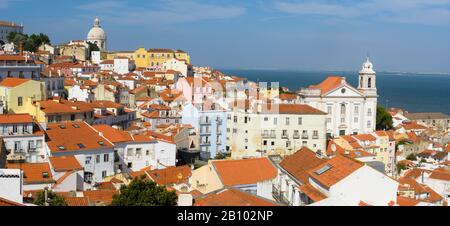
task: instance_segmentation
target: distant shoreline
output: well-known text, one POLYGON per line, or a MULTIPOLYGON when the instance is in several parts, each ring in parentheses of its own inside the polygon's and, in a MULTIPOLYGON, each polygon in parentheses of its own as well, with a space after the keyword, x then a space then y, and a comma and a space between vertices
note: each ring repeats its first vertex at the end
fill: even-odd
MULTIPOLYGON (((318 73, 341 73, 358 74, 358 71, 336 70, 306 70, 284 69, 241 69, 239 68, 235 69, 223 68, 219 68, 216 70, 223 71, 259 71, 288 72, 295 73, 293 72, 305 73, 309 72, 318 73)), ((377 71, 377 73, 382 74, 391 74, 406 75, 410 75, 417 76, 415 75, 435 76, 450 76, 450 73, 442 73, 420 72, 409 72, 389 71, 377 71)))

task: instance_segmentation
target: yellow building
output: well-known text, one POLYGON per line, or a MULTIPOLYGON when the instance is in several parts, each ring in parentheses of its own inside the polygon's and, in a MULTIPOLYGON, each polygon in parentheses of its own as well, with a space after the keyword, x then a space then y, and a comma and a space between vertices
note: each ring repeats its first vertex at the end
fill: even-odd
POLYGON ((7 113, 11 114, 16 113, 26 113, 26 104, 27 100, 38 101, 46 99, 45 84, 42 82, 29 79, 15 78, 5 78, 0 84, 0 104, 3 109, 3 113, 7 113))
POLYGON ((107 52, 106 55, 106 60, 113 60, 117 58, 126 57, 133 61, 135 53, 134 51, 117 51, 115 52, 107 52))
POLYGON ((52 99, 54 100, 36 101, 27 100, 24 106, 24 111, 20 113, 27 113, 33 116, 40 123, 54 123, 65 122, 84 121, 88 123, 93 123, 95 110, 90 107, 89 103, 83 102, 74 102, 65 100, 57 99, 52 99))
POLYGON ((185 60, 190 65, 190 58, 189 54, 181 50, 159 49, 151 49, 147 50, 144 48, 138 48, 134 53, 133 58, 137 67, 157 67, 161 68, 166 61, 171 59, 176 58, 180 60, 185 60))

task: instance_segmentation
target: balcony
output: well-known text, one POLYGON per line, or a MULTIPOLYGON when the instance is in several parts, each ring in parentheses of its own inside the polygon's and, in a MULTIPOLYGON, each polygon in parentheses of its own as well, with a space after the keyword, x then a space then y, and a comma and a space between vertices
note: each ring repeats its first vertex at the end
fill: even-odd
POLYGON ((276 201, 285 205, 289 205, 290 204, 288 199, 285 197, 285 193, 287 193, 280 190, 279 186, 273 185, 272 189, 272 193, 273 197, 276 201))
POLYGON ((300 139, 300 135, 298 134, 294 134, 293 137, 293 139, 300 139))
POLYGON ((309 136, 307 135, 302 135, 302 139, 309 139, 309 136))
POLYGON ((201 141, 200 146, 210 146, 211 144, 211 142, 209 141, 201 141))
POLYGON ((261 136, 263 139, 267 139, 270 138, 269 134, 262 133, 261 136))
POLYGON ((319 136, 318 135, 314 135, 313 134, 312 139, 319 139, 319 136))
POLYGON ((216 120, 217 124, 218 125, 222 125, 223 124, 223 120, 219 119, 216 120))
POLYGON ((211 125, 211 121, 210 120, 202 119, 200 121, 201 126, 202 125, 211 125))
POLYGON ((211 131, 207 130, 206 131, 202 131, 200 132, 200 136, 207 136, 211 135, 211 131))
POLYGON ((280 137, 282 137, 282 139, 289 139, 289 135, 288 134, 284 134, 280 137))

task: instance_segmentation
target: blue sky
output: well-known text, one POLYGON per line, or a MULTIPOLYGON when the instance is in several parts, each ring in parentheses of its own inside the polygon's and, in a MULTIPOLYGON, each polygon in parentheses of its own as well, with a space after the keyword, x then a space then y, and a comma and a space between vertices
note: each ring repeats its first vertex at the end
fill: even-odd
POLYGON ((99 16, 108 35, 108 47, 112 50, 128 50, 143 46, 147 48, 165 48, 182 49, 190 52, 194 65, 208 65, 220 68, 312 70, 358 70, 367 53, 371 56, 376 68, 381 71, 397 71, 450 73, 450 0, 276 0, 137 0, 122 1, 84 0, 57 1, 47 0, 0 0, 1 20, 9 20, 24 24, 26 33, 42 32, 49 34, 52 42, 57 44, 73 39, 84 39, 93 22, 94 16, 99 16))

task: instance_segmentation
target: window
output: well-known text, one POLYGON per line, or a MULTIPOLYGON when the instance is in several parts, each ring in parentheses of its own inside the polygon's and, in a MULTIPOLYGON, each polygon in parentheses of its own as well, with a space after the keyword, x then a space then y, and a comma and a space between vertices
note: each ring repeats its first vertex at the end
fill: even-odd
POLYGON ((354 111, 355 115, 358 115, 359 113, 359 106, 355 106, 354 111))
POLYGON ((100 155, 96 155, 96 163, 100 163, 100 155))
POLYGON ((108 177, 107 176, 107 171, 102 171, 102 178, 108 177))
POLYGON ((290 123, 290 118, 288 117, 286 117, 286 125, 288 126, 290 123))
POLYGON ((38 148, 42 148, 42 140, 37 140, 36 143, 36 147, 38 148))
POLYGON ((13 125, 13 133, 17 133, 18 131, 18 126, 17 125, 13 125))
POLYGON ((274 125, 277 125, 277 118, 274 118, 274 125))
POLYGON ((104 162, 109 162, 109 154, 104 154, 104 162))
POLYGON ((298 125, 302 125, 302 117, 299 117, 298 120, 298 125))
POLYGON ((332 106, 327 106, 327 113, 330 114, 332 113, 332 106))
POLYGON ((23 97, 18 97, 18 106, 23 106, 23 97))
POLYGON ((370 108, 369 107, 367 115, 370 116, 372 116, 372 109, 370 108))
POLYGON ((346 108, 345 104, 341 104, 341 115, 345 115, 346 113, 346 108))
POLYGON ((265 147, 268 143, 267 140, 263 140, 263 144, 265 147))
POLYGON ((354 119, 354 123, 358 123, 359 120, 358 117, 355 117, 354 119))
POLYGON ((135 155, 139 157, 140 157, 142 153, 142 149, 140 148, 136 148, 136 152, 135 155))
POLYGON ((264 121, 268 122, 267 121, 270 119, 268 117, 264 117, 264 121))
POLYGON ((371 121, 367 121, 367 128, 371 128, 371 121))
POLYGON ((317 130, 314 130, 313 133, 313 139, 318 139, 319 135, 317 130))
POLYGON ((326 122, 327 124, 331 124, 332 120, 331 118, 327 118, 326 122))
POLYGON ((132 156, 133 154, 133 149, 132 148, 128 148, 127 151, 127 156, 132 156))

